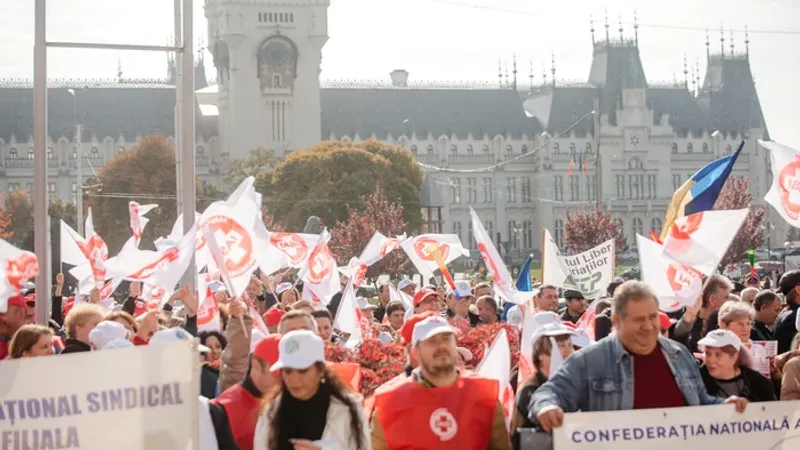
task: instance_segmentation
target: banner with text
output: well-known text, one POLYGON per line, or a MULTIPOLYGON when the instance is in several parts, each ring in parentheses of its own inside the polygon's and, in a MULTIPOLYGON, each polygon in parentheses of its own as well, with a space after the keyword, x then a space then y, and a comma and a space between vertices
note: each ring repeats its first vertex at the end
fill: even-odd
POLYGON ((595 298, 605 293, 607 286, 613 281, 615 264, 614 245, 614 240, 607 241, 587 251, 572 256, 562 256, 558 250, 558 246, 547 229, 543 229, 544 254, 542 264, 542 284, 550 284, 558 287, 580 291, 587 298, 595 298))
POLYGON ((0 436, 2 448, 34 450, 61 448, 72 448, 86 450, 138 450, 161 449, 194 450, 198 441, 199 381, 199 354, 194 343, 186 341, 122 349, 0 361, 0 436))
POLYGON ((784 402, 750 403, 744 413, 736 413, 733 405, 724 405, 644 410, 565 414, 563 426, 554 431, 554 450, 638 450, 642 449, 653 450, 707 450, 711 448, 781 450, 800 449, 800 401, 782 401, 784 402))

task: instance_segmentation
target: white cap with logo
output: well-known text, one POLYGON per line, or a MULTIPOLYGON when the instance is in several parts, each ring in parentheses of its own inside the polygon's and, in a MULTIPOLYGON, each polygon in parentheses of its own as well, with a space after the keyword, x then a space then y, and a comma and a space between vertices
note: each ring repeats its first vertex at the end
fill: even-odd
POLYGON ((460 280, 454 283, 456 289, 448 288, 447 293, 452 294, 457 293, 460 298, 470 297, 473 296, 471 285, 468 281, 460 280))
POLYGON ((127 329, 121 324, 115 321, 102 321, 93 329, 89 332, 89 341, 97 350, 104 348, 106 344, 114 340, 121 339, 126 339, 128 335, 127 329))
POLYGON ((575 335, 575 330, 560 323, 550 323, 539 327, 534 332, 531 341, 533 345, 542 337, 569 336, 575 335))
POLYGON ((100 350, 110 350, 117 349, 130 348, 134 347, 134 344, 126 339, 115 339, 106 343, 100 350))
POLYGON ((277 362, 271 366, 270 371, 273 372, 284 368, 299 369, 305 369, 313 365, 318 362, 324 362, 325 358, 324 343, 321 338, 311 331, 305 330, 296 330, 287 333, 281 337, 279 344, 279 358, 277 362))
POLYGON ((431 316, 422 320, 415 325, 412 334, 412 345, 416 345, 419 342, 427 340, 439 334, 446 333, 454 333, 454 329, 444 318, 437 316, 431 316))
POLYGON ((377 306, 374 305, 370 303, 369 302, 366 298, 362 297, 358 297, 356 298, 357 308, 362 310, 367 309, 377 309, 377 306))
POLYGON ((734 347, 738 352, 741 347, 741 340, 732 331, 728 330, 717 329, 708 333, 706 336, 698 341, 696 345, 705 347, 720 348, 730 346, 734 347))
POLYGON ((540 312, 533 314, 532 318, 534 323, 534 327, 537 329, 545 325, 552 324, 562 324, 562 320, 556 313, 548 311, 540 312))
POLYGON ((416 285, 412 280, 408 279, 403 279, 405 280, 400 281, 397 287, 398 291, 404 289, 409 286, 412 285, 416 286, 416 285))
MULTIPOLYGON (((189 341, 196 338, 182 328, 168 328, 166 329, 162 329, 154 333, 149 342, 148 345, 168 343, 168 342, 185 341, 189 341)), ((211 350, 206 346, 198 343, 198 350, 202 353, 207 353, 211 350)))

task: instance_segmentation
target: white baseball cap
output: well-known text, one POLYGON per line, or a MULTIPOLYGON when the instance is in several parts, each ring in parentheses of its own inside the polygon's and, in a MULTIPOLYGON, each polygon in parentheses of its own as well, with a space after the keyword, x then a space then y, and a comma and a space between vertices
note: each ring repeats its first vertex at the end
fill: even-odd
MULTIPOLYGON (((149 342, 148 345, 180 341, 190 341, 196 338, 182 328, 165 328, 167 329, 162 329, 154 333, 149 342)), ((207 346, 198 343, 198 350, 202 353, 207 353, 211 351, 207 346)))
POLYGON ((538 327, 534 332, 531 341, 533 346, 540 338, 545 337, 568 336, 575 336, 575 330, 560 323, 551 323, 538 327))
POLYGON ((399 291, 400 290, 404 289, 407 287, 411 285, 417 286, 416 285, 412 280, 408 279, 403 279, 405 280, 400 281, 397 287, 399 291))
POLYGON ((557 324, 561 325, 562 323, 561 317, 556 314, 556 313, 548 311, 540 312, 533 314, 532 319, 533 319, 535 330, 545 325, 552 324, 557 324))
POLYGON ((571 339, 574 346, 582 348, 587 347, 597 342, 591 339, 585 329, 581 328, 577 328, 574 330, 574 334, 571 339))
POLYGON ((292 288, 292 283, 286 282, 277 285, 275 289, 275 295, 279 295, 288 290, 292 288))
POLYGON ((111 341, 119 339, 127 339, 128 333, 127 329, 121 324, 115 321, 101 321, 89 334, 89 340, 96 350, 102 349, 105 345, 111 341))
POLYGON ((431 316, 422 320, 415 325, 412 334, 412 345, 416 345, 418 342, 427 340, 438 334, 447 333, 454 333, 454 329, 444 318, 437 316, 431 316))
POLYGON ((362 297, 357 297, 356 300, 357 305, 358 309, 364 310, 365 309, 377 309, 377 306, 370 304, 368 300, 366 298, 362 297))
POLYGON ((325 361, 324 347, 324 343, 321 338, 311 331, 305 330, 296 330, 285 334, 281 338, 279 344, 279 358, 277 362, 271 366, 270 371, 273 372, 284 368, 299 369, 305 369, 316 363, 325 361))
POLYGON ((449 288, 448 287, 447 294, 452 294, 457 293, 460 298, 469 297, 474 296, 472 292, 470 283, 467 281, 461 280, 455 282, 455 289, 449 288))
POLYGON ((507 323, 520 327, 523 325, 524 319, 523 314, 519 305, 515 305, 509 309, 506 317, 507 323))
POLYGON ((108 350, 128 348, 134 347, 133 343, 126 339, 113 339, 105 344, 100 350, 108 350))
POLYGON ((729 345, 734 347, 738 352, 740 349, 742 344, 740 339, 730 330, 717 329, 708 333, 706 336, 697 342, 698 346, 717 348, 721 348, 729 345))

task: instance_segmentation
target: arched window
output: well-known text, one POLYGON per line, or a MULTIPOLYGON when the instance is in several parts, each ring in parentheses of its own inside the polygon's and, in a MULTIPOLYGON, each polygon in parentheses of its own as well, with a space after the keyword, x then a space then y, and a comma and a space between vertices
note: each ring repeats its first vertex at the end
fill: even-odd
POLYGON ((467 155, 469 156, 473 156, 474 152, 474 149, 472 145, 468 145, 466 149, 467 151, 467 155))
POLYGON ((278 74, 274 74, 272 78, 272 86, 274 89, 278 89, 282 87, 281 84, 281 76, 278 74))
POLYGON ((204 147, 202 146, 198 146, 196 149, 196 155, 199 157, 204 157, 205 155, 204 147))
POLYGON ((19 157, 17 149, 15 147, 11 147, 10 150, 9 154, 11 159, 18 159, 19 157))
POLYGON ((687 153, 693 153, 693 147, 692 143, 688 143, 687 146, 687 153))
POLYGON ((450 149, 451 150, 451 154, 452 156, 456 156, 458 154, 458 150, 457 145, 453 144, 450 149))
POLYGON ((553 238, 559 248, 564 248, 563 235, 563 220, 557 219, 555 222, 553 238))
POLYGON ((709 148, 708 144, 704 142, 702 145, 702 151, 703 153, 707 153, 709 152, 709 148))
POLYGON ((460 242, 461 240, 462 227, 460 222, 454 222, 453 225, 453 234, 455 234, 459 239, 460 242))
POLYGON ((587 142, 585 146, 585 153, 591 153, 592 151, 592 144, 588 142, 587 142))
POLYGON ((571 142, 569 145, 569 151, 571 156, 574 156, 576 153, 576 146, 574 142, 571 142))
POLYGON ((643 162, 638 157, 634 157, 629 160, 628 165, 628 169, 631 170, 642 170, 643 168, 643 162))
POLYGON ((656 235, 660 235, 662 230, 662 221, 660 218, 656 217, 651 220, 651 229, 656 235))
POLYGON ((552 146, 552 150, 553 154, 560 154, 560 145, 557 143, 553 143, 552 146))
POLYGON ((526 220, 523 223, 522 231, 523 229, 523 249, 528 250, 532 249, 533 245, 533 229, 531 220, 526 220))
POLYGON ((426 149, 428 155, 431 156, 432 156, 434 152, 433 145, 431 144, 429 144, 426 149))
POLYGON ((71 159, 76 160, 78 157, 78 152, 77 147, 73 147, 72 153, 71 155, 71 159))
POLYGON ((634 217, 632 220, 632 231, 634 234, 643 235, 643 226, 642 221, 639 217, 634 217))
POLYGON ((96 147, 92 147, 90 151, 91 158, 95 159, 100 157, 99 149, 96 147))
POLYGON ((508 144, 510 145, 506 145, 505 150, 507 155, 512 155, 513 153, 513 149, 512 145, 508 144))
POLYGON ((485 230, 486 228, 487 233, 491 239, 494 239, 494 235, 493 224, 491 221, 486 221, 484 224, 485 230))
POLYGON ((672 154, 677 154, 678 152, 678 144, 673 142, 672 144, 671 151, 672 154))
POLYGON ((52 160, 54 157, 54 155, 52 147, 47 147, 47 158, 48 160, 52 160))
POLYGON ((732 146, 729 144, 726 146, 725 155, 730 155, 732 152, 732 146))
POLYGON ((508 222, 508 239, 510 243, 510 248, 515 249, 515 250, 519 248, 519 234, 521 231, 518 227, 516 222, 512 220, 508 222))
POLYGON ((483 153, 487 155, 490 153, 490 149, 488 145, 489 144, 484 144, 482 148, 483 153))
POLYGON ((33 147, 29 147, 28 152, 28 159, 33 160, 35 157, 35 152, 33 147))
POLYGON ((472 226, 468 226, 468 241, 467 246, 468 244, 468 249, 475 249, 477 246, 474 238, 472 226))
POLYGON ((527 154, 528 150, 528 146, 525 144, 524 143, 521 147, 521 153, 523 154, 527 154))
POLYGON ((410 149, 410 150, 413 155, 417 155, 418 149, 417 145, 412 145, 410 149))

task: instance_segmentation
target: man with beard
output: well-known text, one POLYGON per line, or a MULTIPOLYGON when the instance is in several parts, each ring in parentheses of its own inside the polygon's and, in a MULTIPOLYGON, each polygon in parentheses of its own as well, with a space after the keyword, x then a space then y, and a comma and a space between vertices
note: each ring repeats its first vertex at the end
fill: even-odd
POLYGON ((458 353, 454 330, 445 319, 437 316, 431 316, 414 325, 412 343, 420 364, 406 381, 375 394, 375 409, 372 419, 372 445, 374 450, 387 450, 391 448, 437 448, 447 441, 448 448, 485 448, 495 450, 511 449, 502 406, 498 400, 498 382, 457 370, 458 353))

